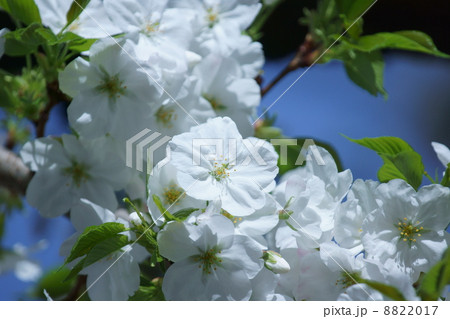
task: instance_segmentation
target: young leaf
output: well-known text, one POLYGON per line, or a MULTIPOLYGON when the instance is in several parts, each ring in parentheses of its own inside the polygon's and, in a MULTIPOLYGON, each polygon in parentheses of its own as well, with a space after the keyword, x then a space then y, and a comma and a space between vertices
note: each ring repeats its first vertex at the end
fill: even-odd
POLYGON ((19 20, 28 25, 36 22, 41 23, 41 20, 39 10, 34 1, 35 0, 1 0, 0 4, 3 8, 15 18, 19 20))
POLYGON ((441 182, 441 185, 448 187, 450 187, 450 162, 447 166, 447 168, 445 172, 444 176, 441 182))
POLYGON ((85 257, 82 259, 72 268, 63 281, 64 283, 69 281, 76 277, 80 271, 84 268, 84 263, 86 259, 86 257, 85 257))
POLYGON ((174 213, 173 215, 177 220, 181 220, 181 221, 186 219, 194 212, 198 210, 197 208, 184 208, 186 209, 182 209, 174 213))
POLYGON ((88 253, 84 262, 83 268, 84 268, 104 258, 113 253, 118 251, 130 243, 128 237, 129 236, 116 234, 112 237, 106 239, 100 242, 93 247, 88 253))
POLYGON ((159 197, 155 194, 152 197, 153 200, 155 204, 167 221, 176 220, 178 219, 172 215, 169 211, 165 209, 159 197))
POLYGON ((337 5, 340 13, 344 15, 348 20, 353 22, 355 20, 363 14, 375 1, 376 0, 361 0, 357 1, 351 0, 336 0, 337 5))
POLYGON ((418 293, 422 300, 431 301, 436 301, 441 295, 445 289, 446 285, 450 284, 450 248, 448 248, 444 254, 443 258, 426 273, 424 277, 418 290, 418 293))
POLYGON ((413 150, 411 146, 400 138, 394 137, 381 137, 373 138, 353 139, 346 137, 348 139, 353 142, 373 150, 382 158, 384 163, 378 172, 378 177, 381 182, 387 182, 393 179, 399 178, 406 181, 417 190, 421 183, 424 172, 424 167, 421 156, 413 150))
POLYGON ((85 229, 85 230, 80 236, 75 244, 72 248, 70 255, 66 258, 65 264, 69 263, 77 258, 88 254, 91 249, 98 243, 109 238, 113 237, 117 234, 125 231, 126 230, 124 225, 119 223, 110 222, 97 226, 91 226, 85 229))
POLYGON ((37 23, 33 23, 27 27, 15 30, 7 33, 3 36, 5 40, 5 54, 12 56, 21 56, 32 53, 36 52, 39 46, 40 45, 46 42, 46 39, 39 33, 41 29, 45 29, 41 25, 37 23))
POLYGON ((151 281, 150 286, 140 286, 138 290, 133 296, 128 299, 131 301, 164 301, 165 299, 164 295, 162 291, 162 278, 156 278, 151 281))
POLYGON ((353 82, 373 95, 376 96, 380 93, 386 98, 387 94, 383 86, 384 61, 381 52, 377 51, 370 52, 365 52, 353 51, 353 54, 349 54, 344 60, 344 65, 348 76, 353 82))
POLYGON ((69 281, 64 281, 67 276, 69 275, 70 271, 68 268, 64 267, 61 269, 53 269, 48 272, 41 278, 37 284, 33 289, 32 294, 33 296, 38 297, 45 299, 45 295, 43 294, 44 288, 52 298, 57 299, 64 296, 72 289, 75 283, 73 280, 69 281))
POLYGON ((89 4, 90 0, 76 0, 78 1, 73 1, 69 10, 66 15, 67 21, 66 27, 70 25, 73 21, 77 19, 84 9, 89 4))
POLYGON ((414 151, 405 151, 394 155, 381 155, 382 158, 385 164, 382 166, 378 172, 378 177, 381 182, 387 182, 393 179, 399 178, 406 181, 417 190, 422 183, 422 179, 424 172, 424 167, 421 156, 414 151))
POLYGON ((378 33, 371 35, 360 37, 357 43, 346 43, 349 47, 365 52, 372 52, 384 49, 396 49, 420 52, 433 55, 440 57, 449 58, 450 56, 438 50, 433 41, 427 34, 419 31, 412 31, 409 30, 405 31, 400 31, 391 33, 385 32, 378 33))

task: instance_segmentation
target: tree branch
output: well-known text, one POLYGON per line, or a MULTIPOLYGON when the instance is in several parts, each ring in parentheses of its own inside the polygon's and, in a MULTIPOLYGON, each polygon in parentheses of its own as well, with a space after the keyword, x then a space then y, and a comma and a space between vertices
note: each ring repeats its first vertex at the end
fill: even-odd
POLYGON ((311 35, 307 34, 304 41, 300 46, 295 56, 289 63, 277 76, 274 80, 261 90, 261 95, 263 96, 270 90, 284 77, 291 72, 298 69, 298 68, 305 67, 312 65, 318 52, 318 46, 315 44, 311 35))
POLYGON ((28 185, 32 177, 32 173, 30 170, 16 154, 0 146, 0 186, 6 187, 8 189, 12 192, 17 194, 24 195, 26 191, 28 185))

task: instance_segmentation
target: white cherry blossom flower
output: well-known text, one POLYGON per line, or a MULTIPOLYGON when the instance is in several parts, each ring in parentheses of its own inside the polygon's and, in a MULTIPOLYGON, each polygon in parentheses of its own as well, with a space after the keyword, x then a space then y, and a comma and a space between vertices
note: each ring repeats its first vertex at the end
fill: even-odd
MULTIPOLYGON (((60 74, 59 78, 61 90, 74 98, 68 108, 68 116, 71 126, 84 137, 93 138, 107 134, 122 140, 126 140, 147 126, 151 112, 152 102, 158 101, 162 93, 160 87, 154 82, 159 80, 157 70, 149 67, 144 70, 120 47, 111 39, 105 39, 95 43, 90 50, 90 58, 89 62, 80 57, 73 61, 60 74)), ((123 39, 122 45, 131 44, 123 39)))
MULTIPOLYGON (((175 8, 167 8, 167 0, 105 0, 104 2, 109 17, 125 32, 136 34, 136 41, 137 45, 135 51, 138 57, 143 60, 147 60, 150 56, 155 54, 173 61, 178 64, 184 60, 185 52, 189 45, 193 36, 192 25, 194 17, 190 10, 182 10, 175 8)), ((186 67, 186 63, 181 63, 177 69, 181 70, 186 67)))
POLYGON ((208 101, 215 112, 217 116, 228 116, 235 122, 243 137, 253 136, 253 127, 251 123, 251 117, 255 115, 261 99, 260 88, 254 79, 244 78, 242 72, 238 63, 231 58, 227 58, 217 55, 212 54, 203 59, 193 70, 193 74, 200 79, 202 97, 208 101))
MULTIPOLYGON (((76 19, 69 25, 65 31, 72 32, 86 38, 101 38, 120 33, 120 29, 108 17, 102 0, 91 0, 77 19, 76 19)), ((73 0, 35 0, 36 4, 38 7, 43 23, 47 26, 57 35, 66 26, 67 22, 66 16, 69 9, 73 2, 73 0)))
POLYGON ((239 133, 235 124, 229 117, 209 119, 206 123, 192 128, 190 132, 175 136, 169 144, 171 151, 171 162, 178 171, 177 178, 181 187, 186 190, 187 195, 200 200, 210 200, 221 199, 223 209, 229 212, 234 216, 248 216, 265 204, 265 189, 271 186, 278 171, 277 164, 277 155, 272 145, 262 140, 251 138, 244 140, 239 133), (193 142, 198 144, 195 148, 193 142))
POLYGON ((415 282, 421 271, 425 272, 441 258, 443 253, 448 246, 450 236, 445 230, 450 221, 450 216, 448 212, 450 208, 450 189, 439 185, 429 185, 423 187, 417 192, 403 180, 396 179, 381 185, 377 188, 377 196, 382 202, 381 211, 375 211, 369 214, 363 224, 362 241, 368 258, 376 259, 384 262, 389 259, 393 259, 401 270, 410 274, 415 282))
POLYGON ((157 167, 153 170, 153 174, 149 177, 148 184, 148 188, 149 192, 147 204, 151 215, 156 225, 161 225, 166 220, 162 217, 161 213, 155 204, 152 197, 156 195, 160 198, 163 205, 169 212, 173 213, 184 208, 201 208, 205 206, 205 202, 192 198, 185 193, 184 189, 180 187, 177 178, 177 171, 175 167, 169 163, 168 163, 161 167, 157 167))
MULTIPOLYGON (((304 167, 300 167, 284 174, 274 193, 278 202, 285 208, 280 212, 286 217, 282 219, 276 232, 276 245, 281 249, 297 247, 297 244, 306 248, 317 248, 320 244, 332 239, 334 227, 334 215, 342 200, 347 193, 352 181, 352 175, 350 171, 338 172, 334 159, 324 148, 317 147, 317 152, 323 162, 319 163, 317 158, 311 156, 304 167)), ((312 153, 315 146, 311 146, 308 150, 312 153)))
POLYGON ((110 146, 110 142, 107 138, 103 138, 90 141, 78 140, 74 135, 63 135, 61 139, 62 143, 49 138, 42 138, 25 144, 21 152, 22 159, 33 170, 37 171, 30 183, 26 191, 27 200, 31 205, 37 208, 44 217, 55 217, 68 212, 82 198, 86 198, 106 208, 114 209, 118 206, 114 191, 120 189, 127 183, 128 175, 122 162, 117 156, 110 146))
POLYGON ((334 233, 335 239, 342 247, 350 249, 356 254, 360 252, 364 249, 361 241, 362 225, 367 215, 375 210, 379 209, 375 196, 376 196, 375 191, 380 182, 373 181, 364 181, 359 179, 354 182, 348 195, 346 202, 342 203, 336 213, 335 218, 334 233))
POLYGON ((252 290, 250 279, 254 278, 263 267, 262 252, 249 238, 241 235, 235 235, 232 222, 223 216, 217 215, 210 217, 207 222, 196 225, 177 222, 170 222, 158 235, 158 242, 161 255, 174 262, 166 272, 163 283, 163 291, 167 300, 249 300, 252 290))
MULTIPOLYGON (((80 274, 87 275, 87 279, 86 284, 88 288, 87 292, 91 300, 116 300, 114 301, 126 300, 135 293, 139 287, 140 281, 140 274, 139 263, 149 256, 144 248, 136 244, 124 246, 121 250, 106 257, 82 270, 80 274)), ((128 221, 116 217, 114 213, 85 199, 81 199, 73 208, 71 214, 71 220, 77 232, 64 243, 61 248, 60 253, 65 256, 69 254, 72 246, 79 235, 89 226, 98 225, 109 222, 115 222, 124 224, 127 228, 131 226, 128 221)), ((132 240, 134 239, 129 232, 124 233, 132 240)), ((72 263, 77 263, 77 259, 72 263)))

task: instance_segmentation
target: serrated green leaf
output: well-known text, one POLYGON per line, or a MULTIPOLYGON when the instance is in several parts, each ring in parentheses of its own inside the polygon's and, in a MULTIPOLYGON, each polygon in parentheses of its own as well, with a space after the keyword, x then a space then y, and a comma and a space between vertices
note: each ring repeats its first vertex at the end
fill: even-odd
POLYGON ((179 210, 172 215, 178 220, 182 221, 186 219, 194 212, 198 210, 198 208, 187 208, 179 210))
POLYGON ((128 299, 131 301, 164 301, 165 299, 164 295, 162 291, 162 278, 156 278, 151 281, 150 286, 140 286, 138 290, 133 296, 128 299))
POLYGON ((436 301, 444 290, 446 285, 450 284, 450 248, 447 248, 441 261, 440 261, 429 270, 425 275, 418 290, 418 293, 422 300, 431 301, 436 301))
POLYGON ((111 222, 96 226, 91 226, 85 229, 85 230, 80 236, 75 244, 72 248, 70 255, 66 258, 65 264, 70 262, 89 253, 89 252, 96 244, 109 238, 113 237, 117 234, 126 231, 125 226, 120 223, 111 222))
POLYGON ((362 15, 375 1, 376 0, 357 0, 359 1, 351 0, 336 0, 336 3, 339 10, 339 13, 344 14, 347 19, 352 21, 352 22, 362 15))
POLYGON ((44 275, 33 289, 32 295, 39 298, 45 299, 45 295, 43 294, 44 288, 48 293, 53 299, 57 299, 65 295, 70 291, 74 284, 74 280, 64 282, 64 279, 69 275, 70 271, 68 268, 65 267, 61 269, 55 269, 51 270, 44 275))
POLYGON ((402 293, 395 287, 378 282, 362 279, 361 278, 358 282, 363 283, 376 290, 388 297, 394 301, 406 301, 406 300, 402 293))
POLYGON ((84 9, 89 4, 90 0, 76 0, 78 1, 73 1, 68 11, 66 16, 67 20, 67 25, 65 26, 69 26, 73 21, 77 19, 84 9))
POLYGON ((386 98, 387 94, 383 86, 384 62, 381 52, 377 51, 369 52, 365 52, 353 51, 353 54, 348 54, 344 61, 344 65, 348 76, 353 82, 373 95, 376 96, 380 93, 386 98))
POLYGON ((366 52, 372 52, 384 49, 396 49, 420 52, 433 55, 440 57, 449 58, 450 56, 438 50, 433 41, 428 35, 422 32, 418 31, 406 30, 408 31, 400 31, 391 33, 383 32, 360 37, 356 43, 345 43, 351 48, 366 52))
POLYGON ((375 151, 375 152, 390 155, 395 155, 401 152, 406 151, 412 151, 413 149, 409 144, 400 138, 396 137, 386 136, 382 137, 370 138, 354 139, 344 136, 349 140, 360 145, 368 148, 375 151))
POLYGON ((421 184, 423 175, 425 170, 423 165, 421 156, 414 151, 405 151, 393 156, 391 155, 381 155, 382 158, 385 164, 382 166, 378 172, 378 177, 381 182, 387 182, 393 179, 399 178, 406 181, 417 190, 421 184))
POLYGON ((86 259, 86 257, 78 261, 78 262, 70 271, 63 281, 64 283, 74 279, 84 267, 84 263, 86 259))
MULTIPOLYGON (((271 141, 277 153, 280 155, 278 159, 279 174, 282 175, 287 172, 298 167, 302 166, 305 162, 301 164, 297 163, 299 159, 300 154, 304 153, 305 149, 304 148, 306 139, 307 140, 311 138, 298 137, 296 138, 290 138, 283 137, 274 140, 276 141, 271 141), (283 144, 286 149, 286 157, 281 155, 282 149, 283 144)), ((314 139, 314 144, 321 147, 325 148, 332 156, 336 163, 338 171, 342 171, 342 166, 341 161, 336 150, 330 144, 314 139)))
POLYGON ((40 13, 38 8, 33 0, 3 0, 0 4, 3 8, 7 11, 15 18, 19 20, 28 25, 36 22, 41 23, 40 13))
POLYGON ((441 182, 441 185, 448 187, 450 187, 450 162, 447 166, 447 168, 444 174, 444 176, 441 182))
POLYGON ((155 204, 161 213, 165 218, 167 221, 178 220, 177 218, 172 215, 169 211, 165 209, 159 197, 155 194, 152 197, 153 200, 155 204))
POLYGON ((3 36, 5 40, 5 54, 12 56, 20 56, 36 52, 39 46, 40 45, 46 42, 45 38, 40 34, 40 30, 44 29, 40 24, 34 23, 25 28, 18 29, 7 33, 3 36))
POLYGON ((381 137, 373 138, 353 139, 345 137, 351 141, 375 151, 382 158, 384 163, 378 172, 378 177, 381 182, 387 182, 390 180, 399 178, 404 180, 417 190, 421 183, 424 172, 424 167, 421 156, 413 150, 411 146, 400 138, 394 137, 381 137))
POLYGON ((113 253, 117 252, 130 243, 128 237, 129 236, 116 234, 112 237, 110 237, 96 244, 88 253, 84 262, 83 269, 94 263, 108 256, 113 253))

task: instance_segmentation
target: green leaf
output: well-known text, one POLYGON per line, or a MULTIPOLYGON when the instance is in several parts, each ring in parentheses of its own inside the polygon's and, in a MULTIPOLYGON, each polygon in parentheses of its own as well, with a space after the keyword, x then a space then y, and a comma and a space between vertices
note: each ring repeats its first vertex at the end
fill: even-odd
MULTIPOLYGON (((64 283, 70 281, 74 279, 84 267, 84 263, 86 259, 86 257, 82 259, 72 268, 63 281, 64 283)), ((61 268, 57 270, 61 270, 61 268)))
POLYGON ((358 282, 363 283, 376 290, 380 292, 394 301, 406 301, 406 300, 402 293, 395 287, 391 286, 381 283, 373 281, 362 279, 361 278, 358 282))
POLYGON ((39 23, 34 23, 25 28, 21 28, 14 31, 9 32, 4 35, 5 43, 5 54, 12 56, 21 56, 37 52, 38 46, 46 42, 46 39, 39 33, 44 29, 39 23))
POLYGON ((19 20, 28 25, 36 22, 41 23, 40 14, 38 8, 33 0, 0 0, 0 6, 2 7, 15 18, 19 20))
POLYGON ((197 208, 184 208, 186 209, 182 209, 174 213, 173 216, 178 220, 182 221, 186 219, 194 212, 198 210, 197 208))
POLYGON ((346 43, 349 47, 365 52, 372 52, 384 49, 396 49, 420 52, 433 55, 440 57, 449 58, 450 56, 438 50, 430 36, 420 31, 411 31, 400 31, 391 33, 385 32, 360 37, 357 43, 346 43))
POLYGON ((155 204, 167 221, 177 220, 177 218, 172 215, 169 211, 165 209, 159 197, 155 194, 152 197, 153 200, 155 204))
POLYGON ((113 236, 115 237, 111 237, 104 240, 95 245, 88 253, 84 262, 83 268, 84 268, 118 251, 122 248, 130 243, 127 235, 119 235, 117 234, 113 236))
POLYGON ((444 290, 446 285, 450 284, 450 248, 447 248, 441 261, 440 261, 429 270, 425 275, 418 290, 418 293, 422 300, 431 301, 436 301, 444 290))
POLYGON ((67 21, 66 27, 70 25, 73 21, 77 19, 84 9, 89 4, 90 0, 76 0, 78 1, 73 1, 69 10, 66 15, 67 21))
POLYGON ((421 184, 423 175, 425 170, 423 165, 421 156, 414 151, 404 151, 394 156, 390 155, 383 155, 381 156, 384 161, 385 165, 381 167, 378 173, 378 177, 381 182, 387 182, 393 179, 399 178, 406 181, 417 190, 421 184))
POLYGON ((77 258, 88 254, 91 249, 98 243, 107 239, 113 237, 117 234, 125 231, 126 230, 124 225, 120 223, 109 222, 98 226, 91 226, 85 229, 85 230, 80 236, 75 244, 72 248, 70 255, 66 258, 65 264, 69 263, 77 258))
POLYGON ((351 141, 360 145, 368 148, 378 153, 390 155, 395 155, 401 152, 406 151, 410 151, 414 149, 406 142, 400 138, 396 137, 388 137, 390 136, 382 137, 370 138, 354 139, 344 136, 351 141))
MULTIPOLYGON (((271 140, 273 144, 276 151, 280 156, 278 160, 279 174, 281 175, 291 170, 299 167, 305 164, 305 162, 298 164, 299 156, 304 155, 306 146, 305 141, 311 139, 302 137, 296 138, 288 138, 284 137, 271 140), (286 148, 286 156, 281 154, 283 152, 283 148, 286 148)), ((342 171, 342 165, 336 150, 329 144, 325 142, 314 139, 314 144, 324 148, 331 154, 335 161, 338 169, 338 171, 342 171)))
POLYGON ((352 22, 358 18, 359 17, 366 11, 369 6, 373 4, 375 0, 357 0, 359 1, 351 0, 336 0, 337 5, 339 10, 339 13, 344 14, 346 18, 352 22))
POLYGON ((411 146, 400 138, 394 137, 381 137, 373 138, 353 139, 345 137, 351 141, 375 151, 382 158, 384 163, 378 172, 378 177, 381 182, 387 182, 393 179, 399 178, 404 180, 417 190, 421 184, 424 171, 424 167, 421 156, 413 150, 411 146))
POLYGON ((441 182, 441 185, 448 187, 450 187, 450 162, 447 166, 447 168, 445 172, 444 176, 441 182))
POLYGON ((349 77, 353 82, 373 95, 376 96, 380 93, 386 98, 387 94, 383 86, 384 61, 380 51, 367 52, 353 51, 352 54, 349 54, 343 59, 346 72, 349 77))
POLYGON ((39 298, 45 299, 45 295, 43 293, 44 288, 52 298, 55 299, 62 297, 68 293, 74 285, 74 280, 65 281, 64 283, 64 279, 69 275, 70 271, 68 268, 65 267, 61 269, 55 269, 51 270, 44 275, 33 289, 32 295, 39 298))
POLYGON ((49 44, 53 45, 56 44, 67 43, 70 50, 72 50, 78 52, 88 51, 91 46, 98 39, 86 39, 78 35, 71 32, 66 32, 58 36, 55 42, 49 44))
POLYGON ((128 299, 131 301, 164 301, 165 299, 164 295, 162 291, 162 278, 156 278, 151 281, 150 286, 140 286, 138 290, 133 296, 128 299))

